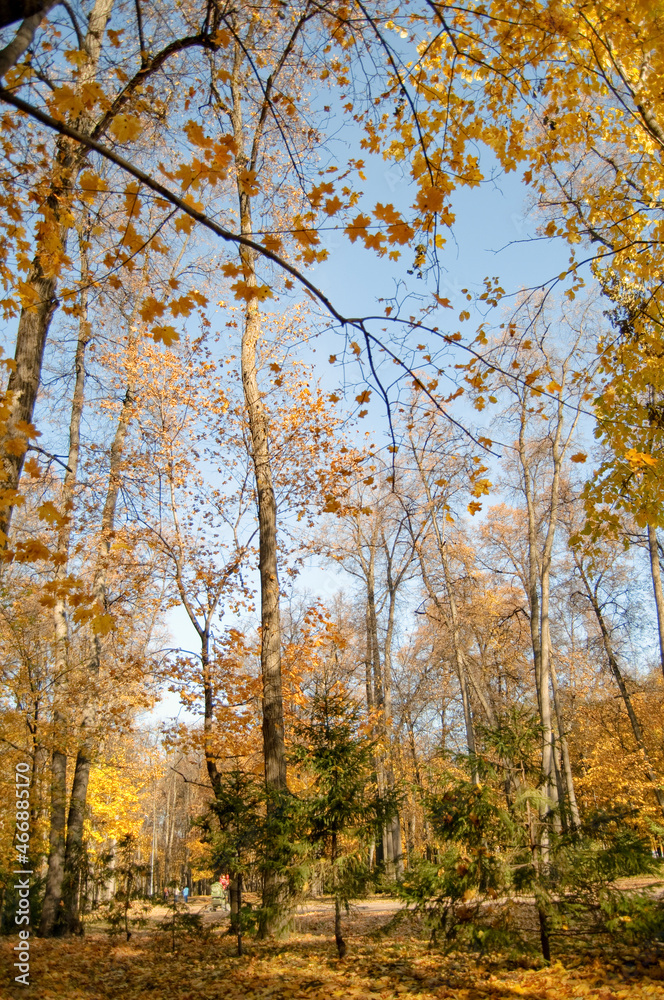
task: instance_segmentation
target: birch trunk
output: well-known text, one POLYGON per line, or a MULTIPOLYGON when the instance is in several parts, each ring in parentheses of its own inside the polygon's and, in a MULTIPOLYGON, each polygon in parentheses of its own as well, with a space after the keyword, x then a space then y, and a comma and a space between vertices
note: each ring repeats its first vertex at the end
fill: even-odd
MULTIPOLYGON (((61 704, 66 700, 67 680, 67 653, 68 631, 64 596, 56 590, 56 598, 53 610, 54 626, 54 666, 56 681, 54 716, 55 743, 53 753, 49 858, 40 930, 41 936, 49 936, 54 933, 62 896, 66 857, 65 826, 66 794, 61 792, 61 786, 66 789, 66 719, 61 704)), ((80 447, 80 428, 84 404, 85 384, 85 352, 91 338, 91 330, 88 318, 88 294, 87 287, 88 265, 85 245, 87 234, 84 230, 79 241, 81 258, 82 290, 80 300, 81 315, 74 363, 75 379, 70 418, 67 466, 63 483, 61 507, 67 518, 59 530, 57 544, 58 565, 56 582, 67 576, 73 518, 74 494, 77 478, 80 447)))
MULTIPOLYGON (((86 677, 87 696, 80 727, 81 733, 75 768, 70 804, 65 860, 65 883, 63 887, 64 917, 67 931, 79 931, 77 885, 83 853, 82 837, 90 770, 95 746, 99 698, 98 684, 103 650, 103 639, 98 633, 93 636, 93 653, 87 665, 86 677)), ((121 482, 121 470, 127 433, 131 422, 134 406, 134 387, 131 382, 126 389, 110 453, 108 487, 102 516, 93 587, 93 594, 98 605, 106 612, 108 603, 108 580, 111 567, 110 553, 114 534, 115 518, 121 482)))
POLYGON ((657 530, 655 525, 648 524, 648 537, 650 561, 657 615, 659 643, 660 649, 660 665, 664 675, 664 595, 662 584, 657 530))

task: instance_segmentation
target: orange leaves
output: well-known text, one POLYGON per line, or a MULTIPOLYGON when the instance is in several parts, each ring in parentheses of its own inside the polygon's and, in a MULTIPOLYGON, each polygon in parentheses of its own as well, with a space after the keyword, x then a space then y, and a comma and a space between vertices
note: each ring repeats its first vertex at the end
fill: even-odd
POLYGON ((87 170, 82 173, 79 178, 79 184, 82 194, 83 200, 91 204, 94 200, 97 194, 108 191, 108 183, 92 170, 87 170))
POLYGON ((325 213, 329 216, 336 214, 343 206, 342 201, 336 196, 327 200, 324 207, 325 213))
MULTIPOLYGON (((402 245, 411 241, 415 235, 415 231, 411 225, 405 221, 400 213, 390 204, 377 203, 373 211, 375 216, 378 221, 378 225, 373 225, 371 218, 363 213, 358 214, 345 228, 345 233, 353 244, 357 239, 361 239, 367 249, 376 250, 381 257, 386 253, 386 243, 402 245)), ((398 251, 391 251, 389 256, 393 259, 397 259, 399 255, 398 251)))
POLYGON ((80 115, 85 106, 82 96, 77 93, 74 88, 69 85, 63 85, 54 89, 51 99, 51 107, 54 113, 61 118, 80 115))
POLYGON ((175 221, 174 227, 176 231, 186 235, 190 234, 196 224, 194 219, 189 216, 190 215, 179 215, 175 221))
POLYGON ((371 218, 361 213, 344 229, 353 244, 358 238, 366 240, 368 235, 367 228, 371 223, 371 218))
POLYGON ((66 523, 67 517, 59 511, 51 501, 46 501, 39 507, 37 512, 40 519, 50 524, 60 527, 66 523))
POLYGON ((124 114, 119 114, 111 121, 110 130, 117 141, 121 144, 125 144, 138 138, 142 129, 141 121, 137 117, 124 114))
MULTIPOLYGON (((311 228, 293 228, 292 234, 296 241, 304 248, 310 248, 320 243, 320 239, 317 230, 311 228)), ((299 216, 294 221, 296 227, 303 222, 299 216)))
POLYGON ((23 466, 24 473, 26 473, 33 479, 38 479, 42 477, 43 472, 37 460, 31 457, 32 458, 27 459, 23 466))
MULTIPOLYGON (((169 302, 157 299, 153 296, 145 297, 140 306, 139 313, 144 323, 150 323, 154 320, 162 317, 168 309, 174 318, 189 316, 196 306, 203 307, 207 304, 207 298, 201 293, 194 289, 185 295, 173 299, 169 302)), ((162 341, 167 345, 180 338, 172 326, 157 326, 152 329, 153 338, 157 341, 162 341)))
POLYGON ((206 136, 200 124, 190 119, 185 125, 183 129, 188 139, 191 143, 199 148, 206 149, 210 149, 214 143, 210 137, 206 136))
POLYGON ((392 204, 384 205, 378 202, 374 210, 374 214, 378 220, 387 224, 387 238, 390 243, 405 244, 414 238, 415 232, 411 225, 406 223, 400 213, 396 210, 392 204))
POLYGON ((140 312, 141 317, 144 322, 150 322, 155 318, 161 317, 165 311, 166 306, 164 302, 158 300, 152 296, 150 296, 142 301, 140 312))
POLYGON ((444 193, 438 188, 430 186, 426 186, 419 191, 416 200, 416 204, 419 209, 425 212, 434 213, 438 213, 441 209, 444 203, 444 193))
POLYGON ((193 145, 203 149, 203 159, 197 156, 188 162, 181 162, 174 171, 170 172, 161 164, 160 168, 163 174, 171 180, 178 180, 183 191, 191 189, 197 190, 206 185, 214 186, 219 182, 227 178, 229 168, 233 162, 236 146, 232 136, 222 135, 215 140, 208 138, 197 123, 190 121, 184 128, 193 145))
POLYGON ((155 342, 161 342, 168 347, 179 340, 179 333, 171 325, 157 325, 152 328, 152 336, 155 342))
POLYGON ((27 449, 27 441, 22 437, 11 437, 5 441, 4 448, 9 455, 18 456, 23 455, 27 449))
POLYGON ((313 208, 319 208, 325 195, 334 195, 334 185, 330 182, 324 182, 316 186, 309 192, 309 198, 313 208))
POLYGON ((262 243, 268 251, 277 254, 281 254, 283 243, 282 238, 277 234, 265 234, 262 238, 262 243))
POLYGON ((269 285, 260 285, 250 284, 245 281, 240 280, 231 285, 235 298, 249 302, 253 299, 257 299, 260 301, 264 301, 269 298, 273 298, 273 292, 269 285))
POLYGON ((239 172, 238 177, 238 184, 242 192, 250 197, 258 194, 260 189, 255 170, 248 170, 246 169, 239 172))

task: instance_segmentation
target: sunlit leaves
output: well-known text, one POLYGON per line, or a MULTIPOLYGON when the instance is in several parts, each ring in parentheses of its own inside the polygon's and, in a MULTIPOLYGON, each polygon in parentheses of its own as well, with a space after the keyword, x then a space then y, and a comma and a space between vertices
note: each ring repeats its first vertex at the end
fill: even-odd
POLYGON ((142 129, 140 119, 135 116, 124 114, 118 114, 111 122, 110 129, 113 135, 120 144, 125 144, 138 138, 142 129))

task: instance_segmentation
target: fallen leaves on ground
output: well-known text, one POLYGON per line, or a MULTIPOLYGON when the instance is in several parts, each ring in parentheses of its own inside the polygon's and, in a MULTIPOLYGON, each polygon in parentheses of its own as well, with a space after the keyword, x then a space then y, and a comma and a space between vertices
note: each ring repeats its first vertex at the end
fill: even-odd
POLYGON ((410 1000, 519 1000, 664 1000, 664 959, 661 952, 625 954, 608 958, 606 954, 566 957, 567 965, 560 961, 543 968, 511 968, 507 960, 479 958, 457 953, 446 956, 428 948, 425 940, 400 933, 378 940, 359 934, 348 934, 348 954, 344 960, 337 960, 333 942, 315 921, 308 932, 294 933, 287 942, 259 942, 249 938, 245 957, 234 955, 235 942, 218 928, 206 935, 181 939, 174 954, 167 935, 153 931, 137 932, 127 944, 97 932, 83 939, 31 940, 30 988, 11 982, 14 938, 5 939, 1 946, 4 970, 0 982, 0 998, 38 997, 42 1000, 127 1000, 153 997, 162 1000, 387 1000, 406 998, 410 1000))

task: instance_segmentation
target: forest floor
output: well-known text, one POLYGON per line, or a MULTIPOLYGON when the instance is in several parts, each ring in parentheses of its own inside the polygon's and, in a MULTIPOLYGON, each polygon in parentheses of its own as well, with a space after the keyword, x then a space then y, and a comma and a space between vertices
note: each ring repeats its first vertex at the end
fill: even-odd
POLYGON ((245 938, 246 955, 237 957, 235 940, 226 933, 228 918, 222 911, 210 912, 208 899, 193 899, 188 910, 202 913, 203 932, 179 936, 173 952, 171 934, 160 926, 168 915, 165 907, 155 907, 147 926, 133 931, 130 942, 91 926, 84 938, 45 940, 30 938, 30 987, 13 983, 14 937, 0 942, 0 999, 35 997, 45 1000, 309 1000, 553 1000, 664 1000, 664 948, 610 949, 600 943, 567 942, 548 967, 533 957, 521 959, 500 955, 479 956, 458 952, 445 956, 429 947, 420 925, 412 918, 384 930, 400 906, 395 900, 367 900, 354 907, 344 926, 348 949, 345 959, 335 957, 332 908, 327 901, 315 901, 296 915, 294 932, 283 942, 260 942, 251 937, 245 938))

